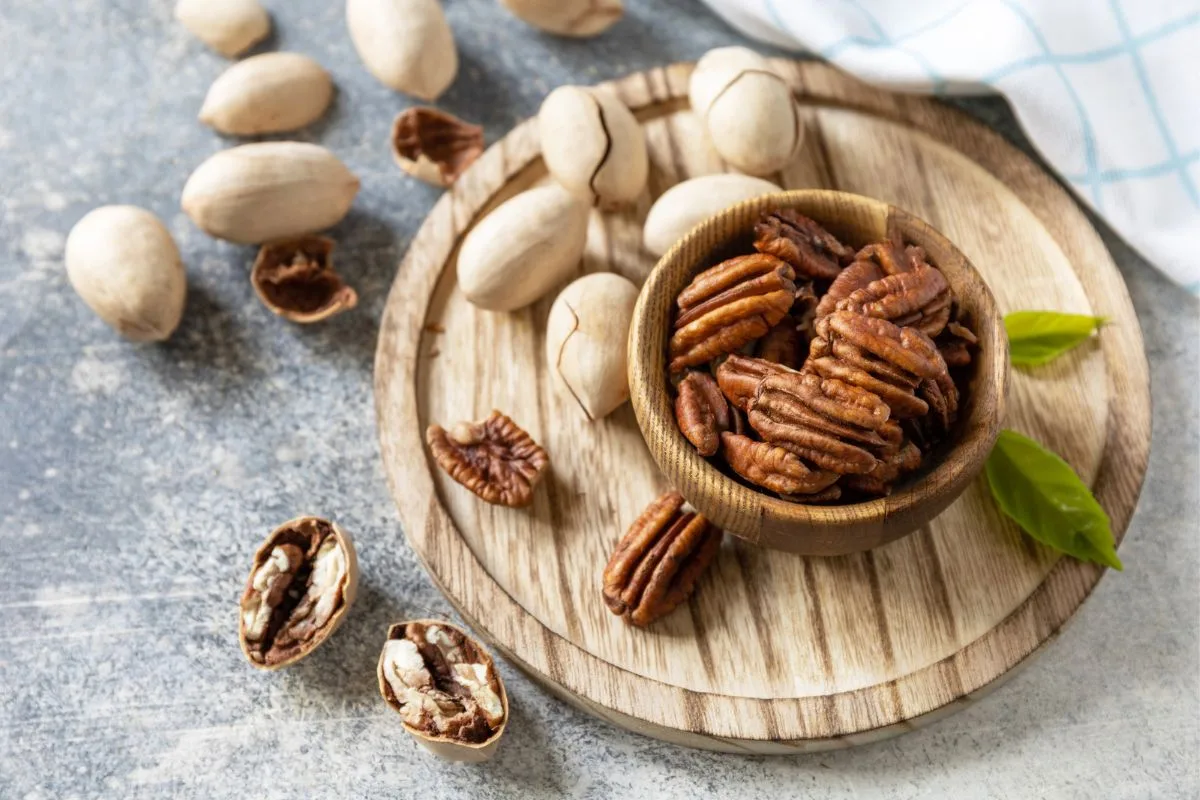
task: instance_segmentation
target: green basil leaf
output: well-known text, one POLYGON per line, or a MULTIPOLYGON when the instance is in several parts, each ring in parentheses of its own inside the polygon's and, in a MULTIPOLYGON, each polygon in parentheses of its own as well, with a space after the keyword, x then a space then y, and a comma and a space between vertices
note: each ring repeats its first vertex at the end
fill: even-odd
POLYGON ((1091 337, 1092 333, 1105 323, 1106 319, 1102 317, 1046 311, 1017 311, 1004 316, 1004 322, 1009 342, 1011 363, 1022 366, 1034 366, 1046 363, 1091 337))
POLYGON ((1014 431, 1003 429, 986 463, 985 472, 993 496, 1001 510, 1037 541, 1082 560, 1091 561, 1122 571, 1123 566, 1116 552, 1109 519, 1088 488, 1064 460, 1035 441, 1014 431))

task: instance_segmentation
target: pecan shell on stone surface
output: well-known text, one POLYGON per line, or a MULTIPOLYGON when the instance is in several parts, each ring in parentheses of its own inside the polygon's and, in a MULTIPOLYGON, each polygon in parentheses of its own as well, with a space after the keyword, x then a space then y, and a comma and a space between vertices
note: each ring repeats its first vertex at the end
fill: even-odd
POLYGON ((654 500, 634 522, 619 542, 603 573, 603 597, 610 610, 633 625, 645 626, 668 614, 688 598, 700 577, 717 554, 724 532, 695 511, 683 511, 684 500, 678 493, 669 492, 654 500))
POLYGON ((749 482, 783 495, 812 495, 829 489, 840 478, 839 473, 810 468, 797 456, 784 448, 744 436, 726 432, 721 435, 722 453, 731 469, 749 482))
POLYGON ((332 255, 335 245, 331 238, 319 236, 306 236, 300 238, 267 243, 262 246, 251 270, 251 282, 257 296, 272 312, 293 322, 305 324, 318 322, 355 307, 358 299, 354 289, 345 284, 333 267, 332 255))
POLYGON ((511 419, 499 411, 494 411, 486 419, 476 422, 459 422, 447 430, 436 424, 430 425, 426 432, 426 439, 435 460, 450 477, 489 503, 513 507, 522 507, 532 502, 535 487, 542 477, 549 463, 548 454, 532 438, 511 419))
POLYGON ((416 106, 401 112, 394 121, 391 136, 393 156, 399 166, 414 177, 437 186, 449 186, 484 152, 484 133, 482 127, 469 123, 436 108, 416 106))
POLYGON ((794 301, 794 269, 771 255, 753 254, 729 259, 697 275, 678 297, 679 313, 669 345, 670 372, 677 373, 691 366, 697 366, 734 351, 763 336, 787 314, 794 301))
POLYGON ((791 209, 781 210, 764 214, 755 227, 755 248, 760 252, 776 256, 791 265, 799 276, 812 279, 830 281, 837 277, 843 267, 852 262, 854 251, 842 243, 828 231, 815 221, 791 209))
POLYGON ((743 411, 748 411, 762 379, 768 375, 794 371, 778 363, 758 358, 753 358, 734 354, 725 359, 716 369, 716 379, 721 390, 732 406, 743 411))
POLYGON ((709 457, 716 454, 720 445, 720 434, 733 426, 729 406, 714 377, 707 372, 690 371, 679 384, 675 405, 677 422, 682 433, 697 449, 702 456, 709 457))

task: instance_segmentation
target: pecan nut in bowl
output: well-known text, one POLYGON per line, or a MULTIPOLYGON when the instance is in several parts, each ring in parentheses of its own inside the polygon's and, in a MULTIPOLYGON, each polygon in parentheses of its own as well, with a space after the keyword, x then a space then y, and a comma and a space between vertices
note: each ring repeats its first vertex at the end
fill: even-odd
POLYGON ((676 299, 679 311, 669 345, 672 373, 706 363, 720 356, 734 352, 750 342, 763 336, 787 314, 795 300, 794 269, 771 255, 755 254, 729 259, 697 275, 676 299))
POLYGON ((837 473, 808 467, 800 458, 784 448, 728 432, 721 435, 723 454, 731 469, 752 483, 783 495, 813 495, 829 489, 841 476, 837 473))
POLYGON ((689 597, 701 576, 717 554, 724 532, 695 511, 683 511, 684 498, 676 492, 668 492, 653 501, 634 522, 619 542, 603 573, 603 598, 610 611, 634 626, 643 627, 668 614, 689 597))
POLYGON ((730 408, 715 379, 708 372, 690 371, 680 383, 675 404, 676 417, 681 431, 704 457, 715 455, 720 445, 720 434, 732 427, 730 408))
POLYGON ((853 260, 854 252, 816 222, 789 208, 765 214, 755 226, 755 247, 759 252, 771 254, 790 264, 799 276, 818 280, 831 281, 853 260))
POLYGON ((457 423, 447 430, 436 424, 429 426, 426 432, 427 443, 436 462, 450 477, 489 503, 513 507, 524 507, 532 502, 535 488, 549 464, 549 458, 545 450, 510 418, 495 409, 488 418, 480 421, 457 423))
POLYGON ((759 358, 731 355, 716 368, 716 379, 721 390, 732 406, 743 411, 748 411, 761 382, 767 375, 780 374, 793 371, 780 364, 759 358))

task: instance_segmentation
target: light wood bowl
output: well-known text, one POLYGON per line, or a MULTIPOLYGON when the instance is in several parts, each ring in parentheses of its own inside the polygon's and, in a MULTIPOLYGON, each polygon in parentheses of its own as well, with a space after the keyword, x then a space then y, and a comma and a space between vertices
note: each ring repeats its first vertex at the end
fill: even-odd
POLYGON ((869 550, 908 534, 943 512, 980 473, 999 432, 1004 415, 1009 363, 1003 320, 990 290, 972 264, 952 243, 922 220, 883 202, 855 194, 822 190, 800 190, 768 195, 735 205, 697 226, 661 258, 646 281, 635 308, 629 343, 629 376, 632 404, 649 451, 667 478, 698 511, 733 534, 760 546, 808 555, 841 555, 869 550), (933 455, 931 465, 896 488, 890 496, 856 504, 812 506, 789 502, 739 482, 702 457, 680 432, 674 415, 665 360, 677 296, 696 274, 727 256, 751 251, 752 227, 762 211, 789 207, 822 223, 842 241, 857 248, 873 242, 896 238, 925 248, 930 262, 943 271, 970 327, 979 338, 960 416, 950 442, 933 455))

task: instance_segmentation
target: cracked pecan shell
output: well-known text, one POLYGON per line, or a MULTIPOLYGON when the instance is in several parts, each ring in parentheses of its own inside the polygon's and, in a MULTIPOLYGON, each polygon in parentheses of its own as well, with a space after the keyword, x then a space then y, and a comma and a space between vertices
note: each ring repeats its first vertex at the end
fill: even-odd
POLYGON ((671 373, 676 373, 691 366, 696 366, 737 350, 764 335, 786 315, 795 300, 794 269, 771 255, 754 254, 730 259, 697 275, 678 297, 679 313, 669 345, 671 373))
POLYGON ((426 439, 435 461, 453 479, 489 503, 513 507, 522 507, 532 502, 534 490, 549 464, 548 454, 532 438, 509 417, 495 410, 485 419, 475 422, 459 422, 447 430, 436 424, 428 426, 426 439))
POLYGON ((748 411, 762 379, 768 375, 794 371, 780 364, 760 358, 753 358, 734 354, 725 359, 716 369, 716 379, 721 390, 732 406, 744 412, 748 411))
POLYGON ((790 264, 799 276, 826 281, 833 280, 853 258, 854 252, 815 221, 791 209, 783 209, 764 214, 755 227, 755 248, 760 252, 775 256, 790 264))
POLYGON ((721 435, 722 453, 731 469, 746 480, 756 485, 784 495, 812 495, 829 489, 840 477, 838 473, 809 467, 796 455, 784 448, 744 436, 726 432, 721 435))
POLYGON ((603 573, 603 598, 610 611, 636 626, 645 626, 668 614, 689 597, 700 577, 717 554, 724 532, 695 511, 683 511, 684 498, 676 492, 668 492, 653 501, 633 523, 617 545, 603 573))
POLYGON ((681 432, 697 449, 700 454, 706 457, 716 455, 720 445, 720 434, 732 427, 730 408, 716 381, 710 373, 698 371, 690 371, 679 384, 675 405, 676 418, 681 432))

